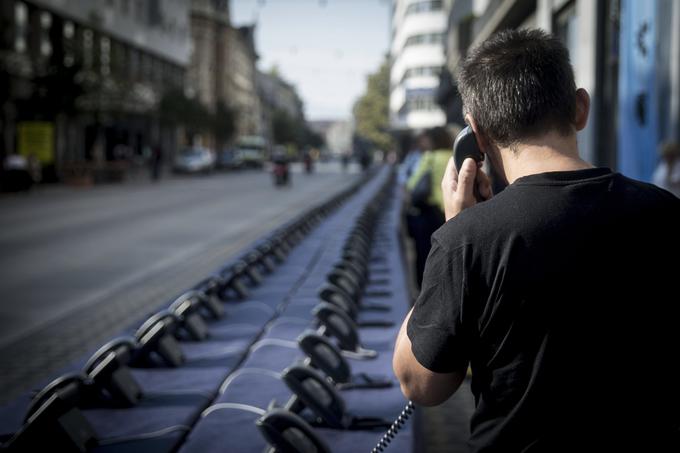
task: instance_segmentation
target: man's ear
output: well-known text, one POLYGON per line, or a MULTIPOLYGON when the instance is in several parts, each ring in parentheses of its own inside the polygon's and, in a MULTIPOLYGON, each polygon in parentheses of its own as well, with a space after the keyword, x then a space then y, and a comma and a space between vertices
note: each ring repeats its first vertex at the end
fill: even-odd
POLYGON ((467 123, 472 129, 475 135, 479 149, 484 153, 488 152, 488 147, 489 149, 490 144, 485 136, 481 133, 480 133, 476 122, 472 116, 468 113, 465 114, 465 119, 467 123))
POLYGON ((590 97, 587 91, 582 88, 576 89, 576 105, 574 122, 574 126, 577 131, 583 130, 586 126, 589 114, 590 106, 590 97))

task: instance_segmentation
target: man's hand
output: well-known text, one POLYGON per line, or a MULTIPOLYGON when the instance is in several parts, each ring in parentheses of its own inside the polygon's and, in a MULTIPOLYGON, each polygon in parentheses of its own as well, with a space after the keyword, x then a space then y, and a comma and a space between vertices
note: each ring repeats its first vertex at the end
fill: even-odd
POLYGON ((456 170, 453 158, 450 158, 441 184, 442 189, 445 217, 447 221, 456 216, 465 209, 470 207, 480 201, 484 201, 492 197, 492 193, 490 181, 488 177, 481 169, 481 163, 478 164, 474 159, 470 158, 465 159, 462 166, 460 175, 456 170), (475 199, 475 186, 477 187, 477 191, 482 200, 475 199))

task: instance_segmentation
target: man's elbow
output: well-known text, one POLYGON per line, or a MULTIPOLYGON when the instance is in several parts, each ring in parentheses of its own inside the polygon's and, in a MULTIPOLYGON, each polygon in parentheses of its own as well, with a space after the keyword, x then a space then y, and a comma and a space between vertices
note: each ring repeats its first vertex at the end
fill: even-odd
POLYGON ((436 406, 443 403, 454 393, 461 383, 462 379, 458 373, 444 375, 440 375, 430 372, 421 373, 417 370, 415 370, 402 361, 395 357, 393 365, 394 372, 400 384, 401 391, 407 399, 418 405, 427 407, 436 406))
POLYGON ((400 380, 400 388, 406 399, 411 401, 419 406, 428 407, 440 405, 449 397, 447 396, 439 395, 435 392, 426 390, 416 383, 405 380, 400 380))

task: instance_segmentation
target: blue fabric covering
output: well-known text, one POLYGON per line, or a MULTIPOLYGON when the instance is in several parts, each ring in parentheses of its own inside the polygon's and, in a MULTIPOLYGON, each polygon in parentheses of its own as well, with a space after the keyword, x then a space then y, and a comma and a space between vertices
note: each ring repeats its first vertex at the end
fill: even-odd
POLYGON ((112 438, 152 432, 175 425, 185 425, 190 426, 198 416, 202 407, 210 400, 209 396, 194 394, 157 394, 144 397, 138 405, 132 408, 107 408, 87 409, 83 410, 83 414, 101 438, 112 438))
POLYGON ((258 349, 249 356, 244 363, 243 367, 249 367, 260 368, 277 371, 281 371, 294 362, 305 358, 299 349, 295 349, 274 345, 267 345, 258 349))
POLYGON ((285 404, 291 396, 291 392, 280 378, 265 374, 261 374, 261 370, 248 365, 239 370, 240 374, 236 375, 223 384, 221 388, 224 392, 215 400, 215 404, 227 402, 247 404, 264 409, 274 400, 281 406, 285 404))
POLYGON ((250 412, 231 409, 224 409, 213 412, 208 416, 200 419, 180 449, 180 452, 210 453, 215 452, 262 453, 266 445, 255 424, 259 416, 250 412))
POLYGON ((161 435, 148 439, 140 439, 124 441, 118 441, 108 445, 96 447, 92 453, 136 453, 140 452, 149 453, 161 453, 171 451, 179 442, 186 432, 171 432, 166 434, 161 435))
POLYGON ((228 371, 227 365, 222 366, 202 367, 194 367, 188 366, 177 368, 135 368, 131 371, 133 376, 137 381, 145 392, 168 392, 175 391, 202 392, 210 394, 215 391, 216 387, 215 383, 225 378, 228 371))
MULTIPOLYGON (((292 249, 286 260, 278 265, 273 273, 265 276, 261 286, 249 287, 250 295, 243 301, 225 302, 225 316, 219 320, 207 320, 210 338, 203 342, 181 342, 188 363, 178 368, 135 368, 132 373, 146 394, 138 406, 126 409, 100 408, 83 410, 85 415, 101 438, 117 438, 161 431, 161 435, 148 439, 137 439, 100 447, 96 451, 105 453, 141 451, 166 452, 179 448, 183 452, 262 452, 266 444, 253 422, 260 416, 248 411, 219 408, 222 403, 241 403, 265 409, 273 399, 283 406, 292 394, 279 377, 271 376, 305 357, 293 343, 302 332, 316 326, 310 312, 319 303, 318 290, 340 257, 347 238, 363 209, 374 197, 387 178, 387 172, 383 171, 315 227, 305 239, 292 249), (176 425, 192 426, 189 434, 171 429, 176 425), (252 368, 266 371, 253 373, 252 368)), ((371 280, 362 304, 389 304, 390 311, 361 311, 359 320, 391 320, 396 324, 391 327, 366 327, 359 330, 364 347, 379 350, 379 356, 371 360, 349 360, 354 374, 364 373, 391 378, 391 357, 395 337, 408 306, 408 294, 404 283, 401 250, 398 244, 399 202, 381 203, 383 211, 376 227, 369 273, 371 280)), ((394 420, 406 403, 398 386, 385 389, 355 389, 342 391, 349 413, 394 420)), ((315 430, 336 451, 370 451, 384 433, 383 429, 367 431, 342 431, 319 428, 315 430)), ((0 431, 7 433, 19 428, 29 399, 27 395, 0 409, 0 431)), ((413 427, 408 423, 391 446, 390 451, 412 451, 413 427)), ((67 368, 74 370, 81 366, 85 359, 67 368)), ((123 332, 129 334, 135 331, 138 323, 123 332)), ((394 189, 393 198, 400 194, 394 189)))

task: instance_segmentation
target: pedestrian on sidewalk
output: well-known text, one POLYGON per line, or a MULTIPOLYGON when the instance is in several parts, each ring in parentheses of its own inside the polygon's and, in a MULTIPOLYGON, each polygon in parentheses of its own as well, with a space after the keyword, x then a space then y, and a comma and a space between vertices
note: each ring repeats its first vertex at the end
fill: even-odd
POLYGON ((674 142, 664 142, 659 148, 660 160, 652 179, 656 185, 672 193, 677 197, 680 197, 680 143, 674 142))
POLYGON ((424 132, 416 135, 414 146, 408 151, 399 167, 397 178, 399 184, 405 186, 411 176, 418 166, 420 160, 425 149, 431 147, 427 136, 424 132))
POLYGON ((442 198, 441 181, 451 154, 452 138, 444 128, 436 127, 426 131, 419 141, 423 151, 415 169, 410 176, 406 184, 410 202, 407 209, 409 233, 413 238, 416 257, 415 276, 417 284, 421 286, 426 260, 431 248, 431 236, 444 222, 444 213, 442 209, 442 198))
POLYGON ((680 253, 680 200, 665 190, 592 165, 580 158, 576 133, 586 127, 591 103, 587 91, 576 88, 568 52, 560 40, 542 31, 525 29, 499 32, 471 51, 461 65, 458 81, 466 120, 476 135, 477 144, 493 168, 509 185, 493 198, 488 178, 476 161, 467 158, 458 174, 451 160, 442 181, 443 204, 447 221, 433 236, 420 296, 399 330, 392 366, 406 396, 417 404, 429 406, 442 403, 457 390, 470 366, 476 407, 472 418, 469 444, 473 452, 532 452, 621 451, 680 452, 680 373, 677 361, 680 339, 676 260, 680 253), (475 199, 473 188, 477 186, 481 200, 475 199))
POLYGON ((161 148, 159 144, 157 144, 152 147, 151 152, 150 162, 151 176, 152 181, 157 181, 161 178, 162 170, 163 153, 161 148))

